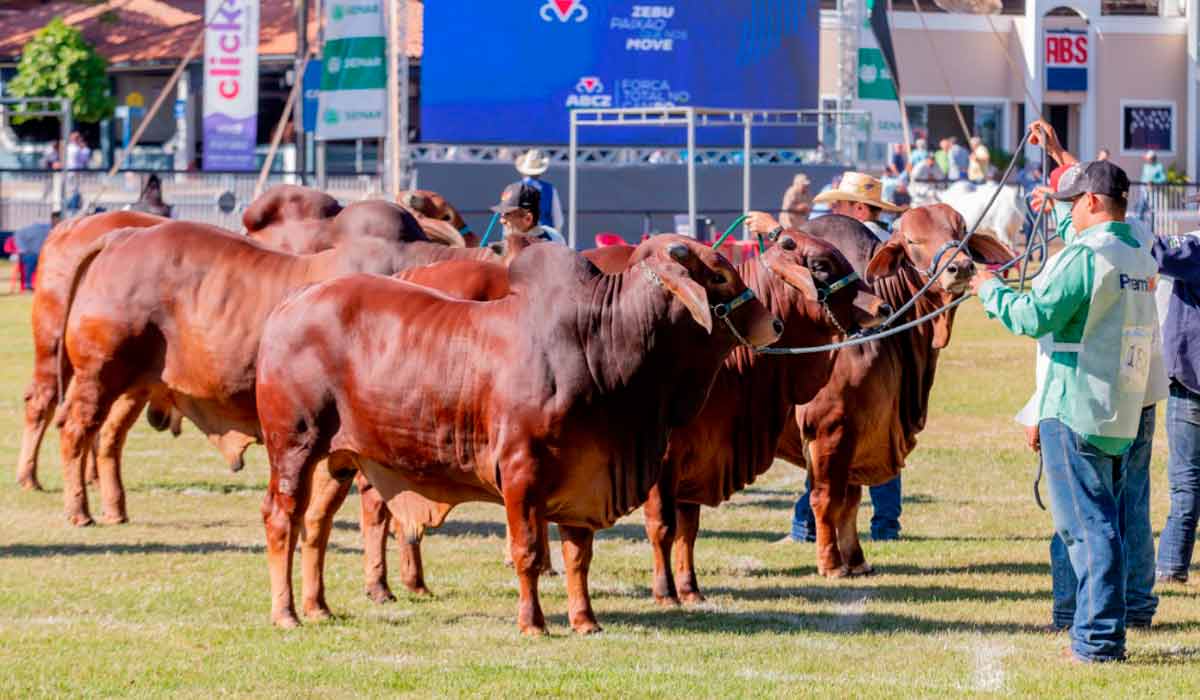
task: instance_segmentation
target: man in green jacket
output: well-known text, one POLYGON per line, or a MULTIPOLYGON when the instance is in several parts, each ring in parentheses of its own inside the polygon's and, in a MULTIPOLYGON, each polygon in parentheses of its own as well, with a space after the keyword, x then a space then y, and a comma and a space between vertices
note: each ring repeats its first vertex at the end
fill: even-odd
POLYGON ((1081 661, 1115 661, 1125 657, 1125 565, 1118 504, 1123 478, 1123 456, 1137 436, 1150 373, 1150 360, 1158 324, 1153 295, 1158 267, 1146 246, 1139 244, 1124 218, 1130 183, 1124 171, 1107 160, 1080 164, 1063 176, 1055 200, 1070 202, 1074 235, 1028 294, 1018 294, 984 269, 970 283, 988 315, 1016 334, 1037 338, 1048 335, 1050 358, 1038 403, 1038 434, 1050 489, 1051 514, 1078 580, 1075 615, 1071 628, 1072 652, 1081 661))

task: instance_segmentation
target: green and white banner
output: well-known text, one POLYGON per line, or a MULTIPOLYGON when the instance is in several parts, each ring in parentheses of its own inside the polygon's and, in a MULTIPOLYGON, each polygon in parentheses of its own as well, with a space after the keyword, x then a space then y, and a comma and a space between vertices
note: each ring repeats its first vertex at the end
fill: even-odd
POLYGON ((382 0, 329 0, 326 7, 324 55, 319 97, 316 136, 317 140, 328 140, 384 137, 386 131, 387 55, 382 0))
POLYGON ((860 33, 860 47, 858 51, 857 96, 855 108, 869 112, 872 117, 871 142, 877 144, 904 143, 904 132, 897 94, 890 69, 877 40, 869 24, 865 24, 860 33))

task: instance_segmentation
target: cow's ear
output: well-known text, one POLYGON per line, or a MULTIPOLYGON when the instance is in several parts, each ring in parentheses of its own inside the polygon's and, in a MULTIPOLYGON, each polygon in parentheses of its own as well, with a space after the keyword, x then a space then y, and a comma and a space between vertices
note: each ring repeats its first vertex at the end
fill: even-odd
POLYGON ((887 243, 880 247, 868 264, 865 272, 864 279, 868 284, 872 284, 879 279, 897 274, 900 266, 907 258, 907 254, 899 234, 892 236, 887 243))
POLYGON ((990 235, 981 233, 976 233, 967 240, 967 246, 973 259, 978 262, 993 265, 1007 263, 1017 255, 1005 245, 997 239, 990 235))
POLYGON ((766 255, 761 258, 770 271, 782 279, 790 286, 796 289, 806 298, 815 302, 818 298, 818 293, 810 269, 795 264, 787 265, 772 264, 766 255))
POLYGON ((647 260, 660 279, 664 288, 681 301, 691 314, 694 320, 710 334, 713 326, 711 311, 707 299, 707 291, 698 283, 692 279, 687 269, 676 262, 661 260, 647 260))

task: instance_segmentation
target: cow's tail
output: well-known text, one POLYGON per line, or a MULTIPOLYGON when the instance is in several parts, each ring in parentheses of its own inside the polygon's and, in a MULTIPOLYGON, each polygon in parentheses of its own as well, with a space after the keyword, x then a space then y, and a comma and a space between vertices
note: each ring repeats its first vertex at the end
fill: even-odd
POLYGON ((84 250, 75 266, 65 302, 58 341, 56 362, 57 388, 60 406, 65 406, 65 389, 64 385, 66 345, 67 330, 74 299, 78 289, 88 270, 95 259, 107 246, 116 235, 130 229, 120 229, 100 237, 84 250))

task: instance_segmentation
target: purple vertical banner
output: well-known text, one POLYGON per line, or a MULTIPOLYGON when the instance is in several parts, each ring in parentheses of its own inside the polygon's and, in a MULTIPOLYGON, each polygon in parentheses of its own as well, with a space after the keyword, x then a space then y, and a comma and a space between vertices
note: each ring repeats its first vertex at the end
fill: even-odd
POLYGON ((209 171, 252 171, 256 169, 255 149, 257 142, 259 0, 206 0, 205 15, 211 22, 206 29, 204 65, 203 169, 209 171))

